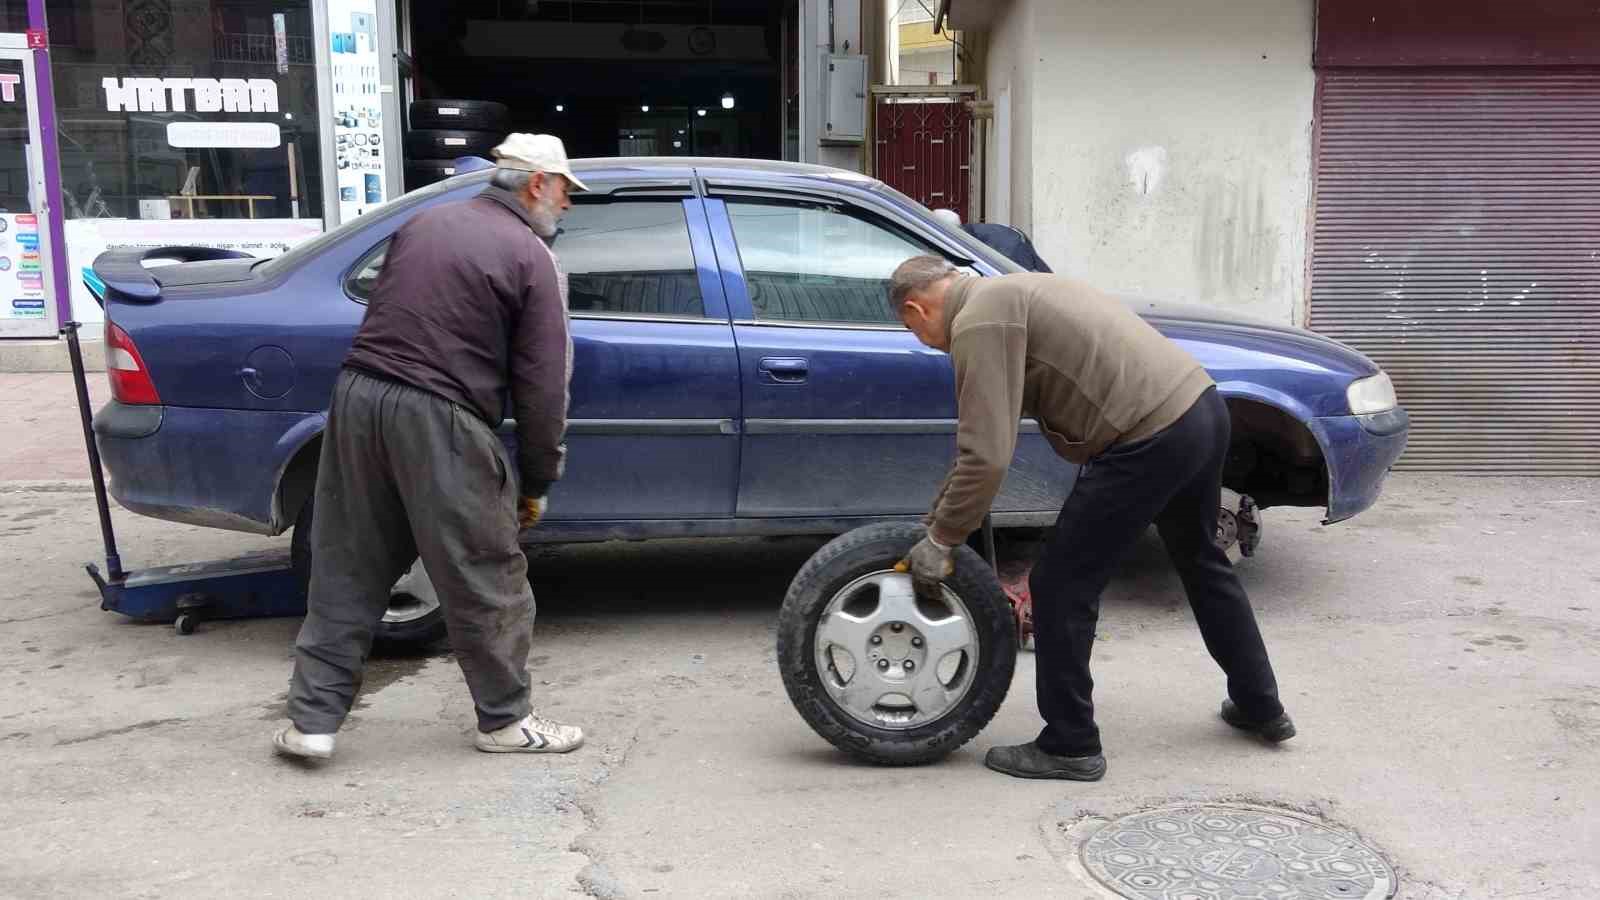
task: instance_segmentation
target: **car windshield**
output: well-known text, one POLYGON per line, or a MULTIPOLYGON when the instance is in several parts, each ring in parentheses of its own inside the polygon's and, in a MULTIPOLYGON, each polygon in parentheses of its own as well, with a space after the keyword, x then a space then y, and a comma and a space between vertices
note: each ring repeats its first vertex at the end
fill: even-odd
POLYGON ((910 197, 886 184, 875 185, 875 189, 896 199, 912 209, 924 214, 925 223, 938 229, 964 248, 967 248, 974 259, 980 259, 991 265, 1003 273, 1014 273, 1027 271, 1016 263, 991 247, 968 234, 962 229, 948 227, 938 220, 927 207, 910 197))
POLYGON ((490 172, 485 171, 466 174, 446 179, 405 194, 376 208, 353 220, 302 243, 274 258, 264 260, 255 266, 255 270, 270 278, 280 272, 292 270, 337 243, 356 230, 371 226, 386 219, 403 213, 419 204, 469 184, 474 180, 487 181, 490 172))

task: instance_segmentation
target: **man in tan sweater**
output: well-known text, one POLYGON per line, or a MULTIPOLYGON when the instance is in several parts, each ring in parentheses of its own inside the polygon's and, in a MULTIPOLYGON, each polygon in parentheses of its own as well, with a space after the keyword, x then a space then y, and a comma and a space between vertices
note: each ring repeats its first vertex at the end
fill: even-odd
POLYGON ((1180 575, 1207 648, 1228 677, 1221 715, 1230 725, 1276 743, 1294 736, 1294 727, 1279 701, 1275 677, 1249 601, 1223 550, 1214 543, 1230 426, 1225 403, 1200 363, 1121 303, 1081 283, 1049 274, 1018 274, 989 278, 964 277, 939 257, 924 256, 905 261, 890 279, 890 304, 920 341, 953 357, 959 412, 958 455, 928 518, 928 535, 907 557, 913 578, 936 582, 951 572, 951 548, 965 541, 987 514, 1014 456, 1020 417, 1034 417, 1056 453, 1083 468, 1031 577, 1037 657, 1037 699, 1045 727, 1033 743, 989 750, 986 766, 1017 777, 1098 781, 1107 767, 1093 713, 1090 658, 1102 592, 1127 549, 1154 523, 1180 575))

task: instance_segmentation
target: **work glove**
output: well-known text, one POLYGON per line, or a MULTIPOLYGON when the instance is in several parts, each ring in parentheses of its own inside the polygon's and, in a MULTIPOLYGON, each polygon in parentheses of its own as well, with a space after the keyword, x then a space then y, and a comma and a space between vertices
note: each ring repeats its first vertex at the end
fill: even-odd
POLYGON ((548 503, 547 496, 521 497, 519 503, 519 528, 524 530, 535 527, 541 520, 547 508, 548 503))
POLYGON ((953 548, 939 544, 930 536, 925 536, 894 569, 899 572, 908 572, 920 586, 936 585, 953 573, 953 548))

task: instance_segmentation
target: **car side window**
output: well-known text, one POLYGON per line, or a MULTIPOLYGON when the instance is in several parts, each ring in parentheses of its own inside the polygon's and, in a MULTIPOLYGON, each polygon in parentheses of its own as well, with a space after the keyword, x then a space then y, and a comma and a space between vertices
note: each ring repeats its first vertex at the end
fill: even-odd
POLYGON ((351 270, 346 282, 346 292, 354 299, 362 303, 369 303, 379 275, 383 267, 390 241, 386 238, 363 256, 351 270))
POLYGON ((928 246, 861 213, 846 207, 811 202, 739 199, 726 202, 756 319, 761 320, 825 323, 901 325, 888 303, 887 286, 892 271, 909 257, 935 252, 928 246))
POLYGON ((667 317, 702 317, 706 314, 682 202, 668 199, 586 202, 576 197, 573 207, 563 216, 553 247, 569 280, 569 308, 572 315, 667 317))
MULTIPOLYGON (((682 203, 676 200, 642 200, 604 203, 577 203, 561 218, 560 231, 553 246, 569 281, 569 310, 576 315, 704 317, 705 311, 682 203)), ((386 258, 388 238, 370 250, 352 269, 345 286, 350 296, 363 303, 369 302, 386 258)))

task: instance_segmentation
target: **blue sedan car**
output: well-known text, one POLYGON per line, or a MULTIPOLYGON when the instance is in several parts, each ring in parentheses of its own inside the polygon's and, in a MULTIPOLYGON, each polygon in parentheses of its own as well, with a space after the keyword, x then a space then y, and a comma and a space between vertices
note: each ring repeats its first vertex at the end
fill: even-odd
MULTIPOLYGON (((566 477, 554 489, 547 521, 524 537, 532 542, 841 532, 870 521, 920 518, 954 454, 955 402, 950 360, 921 346, 890 312, 884 288, 890 271, 908 256, 934 252, 983 277, 1018 270, 1009 260, 960 231, 942 226, 926 208, 871 178, 837 170, 784 163, 679 158, 578 160, 574 167, 592 190, 577 195, 554 246, 570 276, 571 329, 575 344, 566 477)), ((85 278, 106 309, 108 369, 114 396, 93 423, 116 501, 132 511, 169 520, 258 533, 308 535, 321 434, 332 387, 396 229, 424 208, 471 197, 489 177, 478 171, 423 188, 269 261, 192 248, 114 251, 100 257, 85 278)), ((1359 352, 1307 331, 1225 319, 1211 312, 1134 302, 1143 316, 1198 358, 1217 381, 1234 417, 1221 540, 1252 549, 1258 536, 1254 509, 1282 505, 1324 507, 1331 523, 1369 508, 1406 440, 1408 423, 1386 375, 1359 352)), ((1025 420, 1016 458, 993 513, 998 528, 1050 525, 1077 474, 1025 420)), ((413 569, 385 626, 391 633, 440 627, 424 574, 413 569)), ((309 565, 309 542, 295 541, 297 565, 309 565)))

